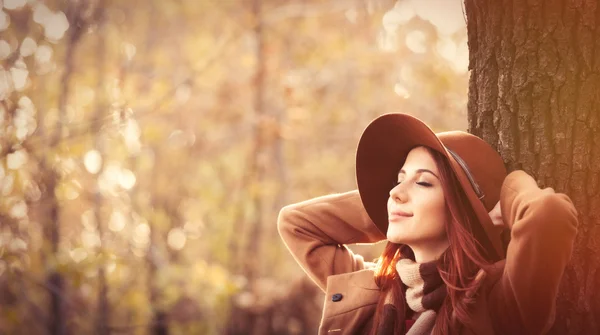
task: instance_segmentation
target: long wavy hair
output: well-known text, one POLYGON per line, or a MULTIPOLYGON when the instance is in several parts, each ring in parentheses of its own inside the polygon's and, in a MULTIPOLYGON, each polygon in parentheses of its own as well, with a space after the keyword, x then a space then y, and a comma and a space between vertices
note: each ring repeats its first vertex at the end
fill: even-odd
MULTIPOLYGON (((447 288, 447 295, 438 313, 434 330, 434 334, 449 334, 458 333, 462 327, 469 327, 471 322, 470 309, 475 300, 475 294, 493 263, 492 259, 474 235, 472 226, 480 223, 462 187, 450 166, 448 159, 438 152, 426 147, 432 155, 440 174, 440 178, 445 198, 446 216, 445 229, 449 243, 448 248, 437 261, 437 266, 441 277, 447 288)), ((388 242, 377 262, 377 267, 375 271, 375 279, 382 293, 376 309, 373 326, 371 333, 375 335, 378 326, 383 316, 383 309, 386 302, 386 296, 391 293, 391 297, 395 303, 403 303, 405 308, 396 308, 397 315, 396 320, 404 320, 406 315, 399 315, 408 308, 404 296, 404 289, 395 268, 396 263, 401 256, 401 251, 402 244, 388 242)), ((395 322, 394 334, 402 334, 404 325, 400 322, 395 322)))

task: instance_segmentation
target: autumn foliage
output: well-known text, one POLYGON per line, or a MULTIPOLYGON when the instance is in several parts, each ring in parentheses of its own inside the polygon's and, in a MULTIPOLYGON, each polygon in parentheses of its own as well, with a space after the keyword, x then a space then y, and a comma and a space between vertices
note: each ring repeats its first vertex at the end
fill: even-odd
MULTIPOLYGON (((276 232, 276 214, 283 205, 318 195, 354 189, 354 156, 359 134, 369 121, 379 114, 402 111, 421 117, 436 130, 466 129, 467 69, 466 27, 458 1, 451 10, 458 15, 441 17, 417 1, 378 0, 361 2, 309 1, 133 1, 93 0, 47 1, 3 0, 0 25, 0 334, 306 334, 316 332, 323 297, 285 250, 276 232)), ((355 246, 368 258, 375 258, 383 246, 355 246)))

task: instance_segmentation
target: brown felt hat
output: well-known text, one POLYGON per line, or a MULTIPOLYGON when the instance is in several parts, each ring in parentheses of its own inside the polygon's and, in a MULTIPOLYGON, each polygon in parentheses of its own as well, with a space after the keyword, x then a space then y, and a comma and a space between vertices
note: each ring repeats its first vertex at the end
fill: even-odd
POLYGON ((479 225, 472 227, 475 236, 495 260, 505 257, 499 230, 495 228, 488 214, 499 200, 501 185, 507 173, 501 157, 491 146, 477 136, 461 131, 454 131, 435 133, 424 123, 413 116, 397 113, 381 115, 371 122, 363 132, 358 145, 356 159, 356 177, 361 200, 369 216, 383 233, 387 233, 388 224, 387 201, 392 186, 410 150, 418 146, 426 146, 441 153, 447 157, 456 176, 463 188, 479 220, 479 225))

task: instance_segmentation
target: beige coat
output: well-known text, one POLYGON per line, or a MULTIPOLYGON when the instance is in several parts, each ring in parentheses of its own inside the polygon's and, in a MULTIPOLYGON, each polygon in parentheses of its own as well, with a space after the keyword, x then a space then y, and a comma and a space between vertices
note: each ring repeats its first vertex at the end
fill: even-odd
MULTIPOLYGON (((461 333, 465 334, 538 334, 546 332, 554 322, 555 302, 560 281, 571 254, 577 223, 577 213, 569 198, 550 189, 540 189, 533 178, 522 171, 514 171, 506 177, 501 190, 501 209, 504 220, 511 230, 511 238, 506 259, 495 264, 478 293, 473 315, 474 327, 461 333)), ((380 292, 374 280, 373 263, 365 262, 362 256, 353 253, 346 245, 357 243, 374 243, 385 238, 365 212, 357 191, 325 196, 283 207, 279 216, 278 223, 279 233, 296 260, 310 277, 326 294, 319 334, 364 334, 370 330, 380 292)))

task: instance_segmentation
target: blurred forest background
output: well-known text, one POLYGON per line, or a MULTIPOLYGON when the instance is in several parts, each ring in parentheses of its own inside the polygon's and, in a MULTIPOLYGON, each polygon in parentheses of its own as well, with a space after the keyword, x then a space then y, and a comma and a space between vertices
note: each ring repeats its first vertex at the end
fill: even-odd
MULTIPOLYGON (((165 1, 67 0, 0 0, 0 311, 0 334, 314 334, 318 327, 323 297, 287 252, 276 231, 276 218, 281 206, 318 195, 355 189, 354 153, 361 132, 371 119, 381 114, 401 111, 421 117, 437 131, 467 128, 468 49, 462 0, 173 0, 165 1)), ((368 258, 376 258, 380 246, 355 246, 368 258)))

